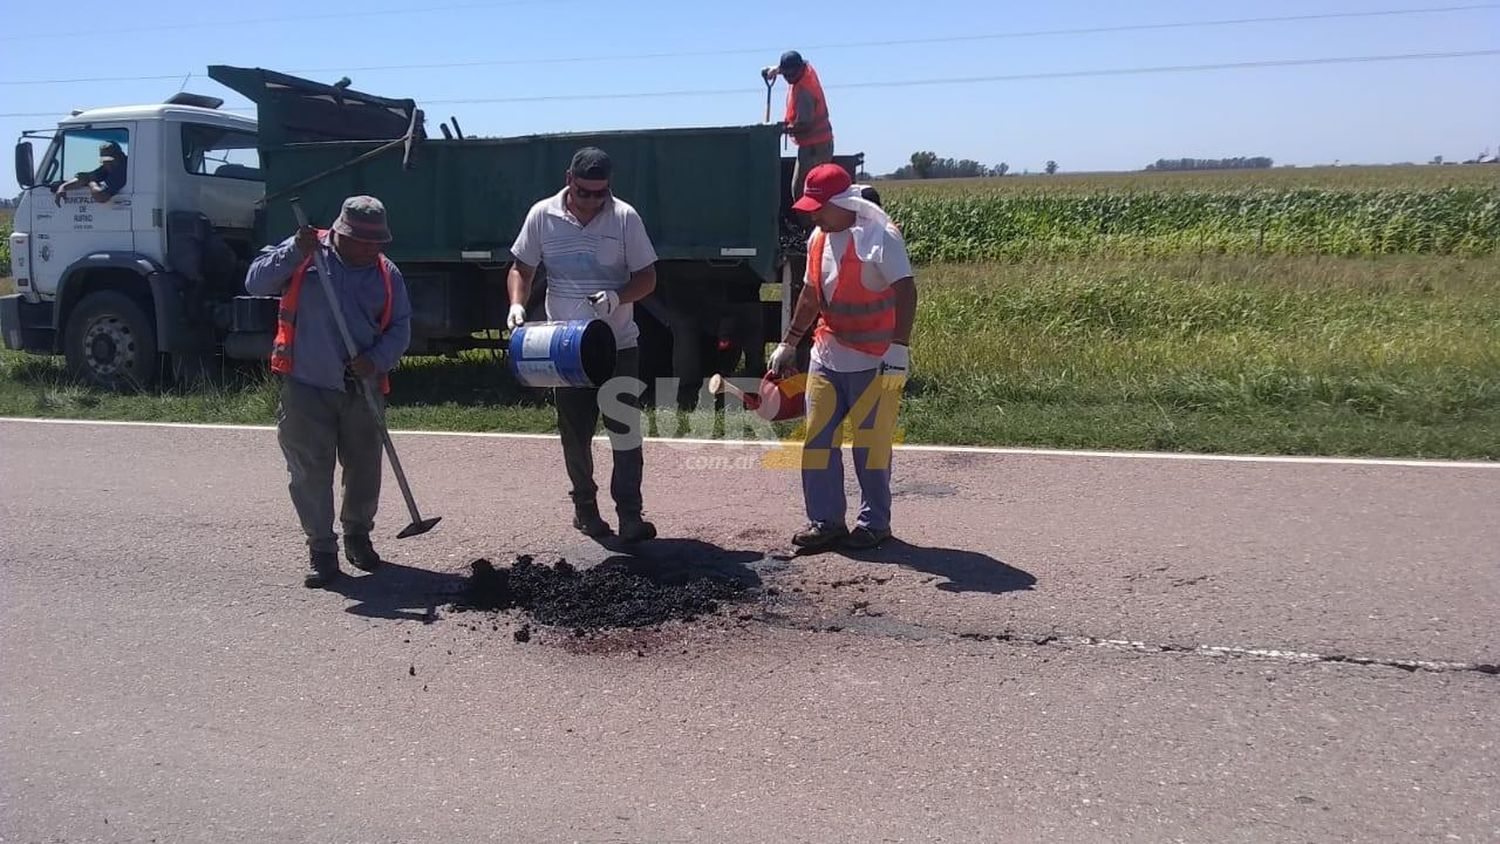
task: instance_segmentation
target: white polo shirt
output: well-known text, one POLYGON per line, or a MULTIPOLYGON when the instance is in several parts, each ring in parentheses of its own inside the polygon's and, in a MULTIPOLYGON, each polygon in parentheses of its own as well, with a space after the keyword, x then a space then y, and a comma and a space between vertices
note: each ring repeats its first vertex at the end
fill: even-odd
MULTIPOLYGON (((640 217, 631 204, 613 196, 587 225, 583 225, 566 207, 566 189, 533 205, 510 251, 515 259, 533 267, 545 264, 547 281, 546 310, 549 321, 593 319, 597 317, 587 297, 599 291, 619 291, 627 285, 631 274, 653 265, 658 258, 640 217)), ((637 346, 639 332, 633 320, 633 304, 623 304, 606 320, 613 330, 619 350, 637 346)))

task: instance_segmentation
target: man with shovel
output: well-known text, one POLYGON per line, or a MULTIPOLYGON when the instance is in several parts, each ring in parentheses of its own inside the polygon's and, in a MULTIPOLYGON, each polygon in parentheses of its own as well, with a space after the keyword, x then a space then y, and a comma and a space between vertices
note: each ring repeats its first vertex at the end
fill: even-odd
POLYGON ((792 137, 799 149, 792 179, 791 191, 794 200, 802 195, 804 180, 813 167, 833 160, 834 140, 826 97, 815 69, 795 49, 784 53, 776 66, 764 67, 761 72, 763 80, 770 86, 778 75, 784 77, 789 85, 784 120, 786 133, 792 137))
POLYGON ((343 466, 343 500, 339 516, 344 530, 344 556, 354 567, 371 572, 382 562, 371 541, 382 478, 382 423, 361 393, 360 379, 380 377, 380 409, 389 384, 385 374, 394 368, 409 345, 411 309, 405 282, 398 268, 380 250, 391 238, 383 203, 371 196, 346 198, 339 216, 329 232, 303 227, 292 237, 258 255, 249 270, 245 287, 250 294, 282 296, 270 369, 281 377, 277 435, 290 475, 289 492, 310 549, 310 569, 303 583, 310 588, 325 587, 339 576, 338 541, 333 530, 334 510, 333 479, 336 461, 343 466), (317 265, 326 266, 352 341, 361 351, 350 359, 328 298, 318 290, 317 265))

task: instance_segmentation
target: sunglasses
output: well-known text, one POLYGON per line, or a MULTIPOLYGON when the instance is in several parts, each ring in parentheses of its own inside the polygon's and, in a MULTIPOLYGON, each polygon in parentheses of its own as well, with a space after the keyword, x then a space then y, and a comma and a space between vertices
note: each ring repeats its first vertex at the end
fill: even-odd
POLYGON ((583 199, 600 199, 607 198, 610 194, 610 188, 608 187, 596 190, 587 189, 575 183, 570 187, 577 197, 583 199))

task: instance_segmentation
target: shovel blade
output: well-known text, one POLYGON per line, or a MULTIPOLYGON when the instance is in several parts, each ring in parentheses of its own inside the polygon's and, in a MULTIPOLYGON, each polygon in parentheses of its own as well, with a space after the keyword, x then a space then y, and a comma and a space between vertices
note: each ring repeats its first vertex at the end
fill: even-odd
POLYGON ((442 517, 433 517, 412 522, 397 535, 398 539, 410 538, 424 534, 432 529, 440 522, 442 517))

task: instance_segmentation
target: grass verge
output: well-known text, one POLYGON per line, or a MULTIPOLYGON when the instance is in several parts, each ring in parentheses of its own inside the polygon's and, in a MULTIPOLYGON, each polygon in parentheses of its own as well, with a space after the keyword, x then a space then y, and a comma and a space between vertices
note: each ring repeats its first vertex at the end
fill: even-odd
MULTIPOLYGON (((1087 261, 931 266, 918 271, 921 294, 913 371, 900 422, 907 442, 1113 449, 1500 459, 1500 257, 1480 258, 1400 257, 1369 260, 1302 257, 1087 261)), ((111 396, 67 380, 59 360, 6 353, 0 357, 0 415, 265 424, 274 423, 275 387, 257 368, 227 379, 229 387, 111 396)), ((395 375, 389 423, 396 428, 542 432, 556 429, 546 397, 517 389, 495 361, 477 352, 456 360, 410 359, 395 375)), ((651 433, 700 435, 724 430, 722 421, 674 419, 665 413, 653 419, 651 433)))

